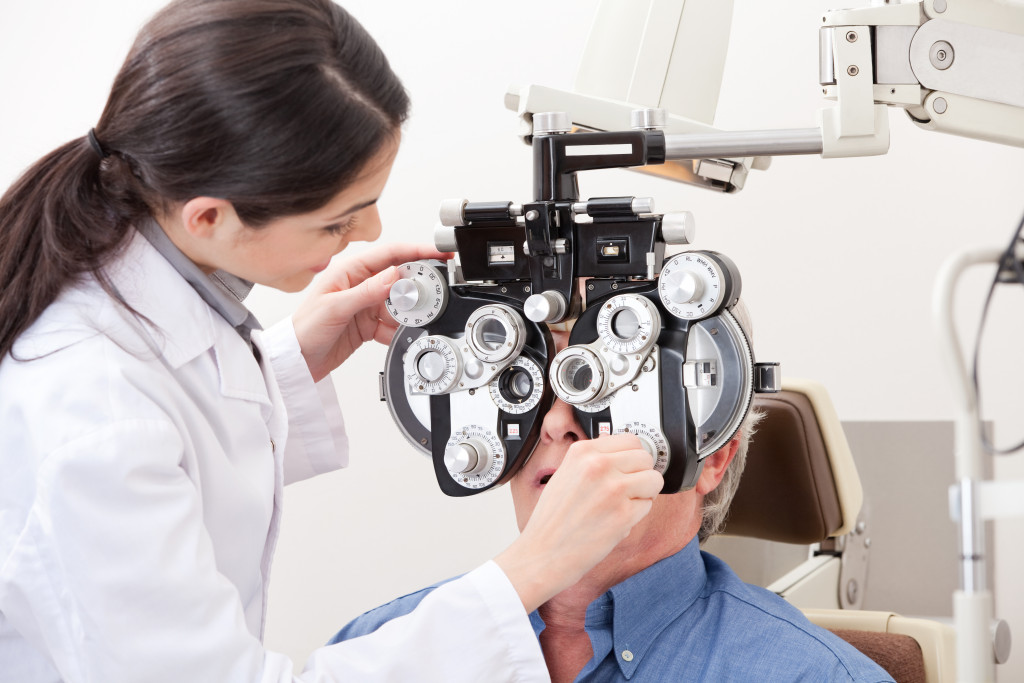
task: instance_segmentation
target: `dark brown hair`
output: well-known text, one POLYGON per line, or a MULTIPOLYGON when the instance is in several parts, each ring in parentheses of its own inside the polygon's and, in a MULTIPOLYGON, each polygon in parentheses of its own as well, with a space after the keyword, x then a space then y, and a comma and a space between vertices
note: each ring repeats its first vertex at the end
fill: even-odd
POLYGON ((177 203, 202 195, 230 200, 241 220, 254 229, 275 218, 312 211, 323 206, 357 176, 369 159, 395 134, 409 112, 409 98, 378 46, 358 22, 330 0, 175 0, 153 17, 140 33, 116 79, 95 132, 106 156, 101 158, 85 136, 64 145, 34 164, 0 199, 0 363, 20 336, 67 285, 91 274, 113 295, 101 268, 125 244, 134 224, 177 203))

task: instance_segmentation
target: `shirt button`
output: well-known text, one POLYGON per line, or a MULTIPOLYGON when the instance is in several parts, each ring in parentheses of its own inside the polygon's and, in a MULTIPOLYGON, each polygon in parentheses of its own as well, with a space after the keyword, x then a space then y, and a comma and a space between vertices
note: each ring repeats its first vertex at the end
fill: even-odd
POLYGON ((633 653, 629 650, 624 650, 621 655, 622 659, 627 662, 633 661, 633 653))

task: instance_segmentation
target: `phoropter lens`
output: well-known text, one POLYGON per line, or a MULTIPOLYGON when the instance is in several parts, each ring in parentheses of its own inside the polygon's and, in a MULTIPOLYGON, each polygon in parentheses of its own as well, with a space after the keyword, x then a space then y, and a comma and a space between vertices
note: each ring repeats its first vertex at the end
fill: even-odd
POLYGON ((560 372, 562 385, 572 391, 577 393, 585 391, 590 387, 593 381, 593 370, 590 365, 585 359, 577 357, 570 360, 563 364, 560 372))
POLYGON ((507 338, 505 327, 500 321, 495 318, 487 318, 478 324, 474 333, 479 346, 480 347, 490 351, 498 351, 506 342, 507 338))
POLYGON ((503 374, 500 384, 501 391, 503 398, 511 403, 520 403, 530 397, 533 391, 533 381, 528 371, 520 367, 515 366, 510 368, 503 374))
POLYGON ((627 309, 623 309, 614 314, 611 321, 611 328, 614 334, 621 339, 625 340, 632 339, 636 334, 639 329, 640 325, 638 317, 632 310, 627 309))

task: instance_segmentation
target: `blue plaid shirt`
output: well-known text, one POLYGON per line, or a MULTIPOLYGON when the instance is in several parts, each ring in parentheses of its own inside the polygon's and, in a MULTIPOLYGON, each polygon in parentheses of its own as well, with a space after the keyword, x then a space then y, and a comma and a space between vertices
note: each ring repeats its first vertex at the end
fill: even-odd
MULTIPOLYGON (((637 681, 787 681, 892 683, 892 679, 883 669, 840 638, 810 623, 799 610, 769 591, 742 582, 726 564, 711 554, 700 551, 696 538, 682 550, 616 585, 588 606, 585 627, 593 646, 593 656, 575 680, 579 682, 637 681)), ((339 631, 332 643, 371 633, 387 621, 410 612, 436 585, 398 599, 362 615, 339 631)), ((529 616, 538 636, 546 626, 536 611, 529 616)))

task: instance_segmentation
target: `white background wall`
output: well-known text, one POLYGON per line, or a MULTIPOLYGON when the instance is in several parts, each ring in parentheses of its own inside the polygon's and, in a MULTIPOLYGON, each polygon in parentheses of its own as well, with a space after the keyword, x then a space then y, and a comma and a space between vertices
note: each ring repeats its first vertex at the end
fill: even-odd
MULTIPOLYGON (((782 362, 786 375, 815 378, 827 385, 843 420, 950 420, 953 401, 939 359, 930 313, 932 285, 942 260, 961 246, 1004 245, 1024 212, 1024 150, 920 131, 897 112, 892 112, 892 146, 887 156, 859 159, 779 158, 767 172, 751 172, 746 189, 729 197, 623 171, 602 171, 581 177, 582 195, 654 195, 660 210, 689 209, 698 217, 697 247, 721 250, 738 262, 757 328, 757 357, 782 362)), ((404 443, 377 397, 377 371, 383 367, 384 347, 367 348, 336 376, 354 447, 350 469, 295 486, 287 494, 284 534, 277 553, 267 644, 301 661, 348 619, 383 601, 478 564, 500 550, 515 534, 507 491, 452 501, 438 492, 429 463, 404 443)), ((412 95, 414 106, 393 175, 380 203, 387 241, 429 241, 439 200, 457 195, 477 200, 528 200, 530 189, 529 150, 515 138, 515 116, 503 108, 503 93, 510 82, 570 88, 597 0, 521 0, 515 4, 446 0, 352 0, 345 5, 376 35, 412 95)), ((32 3, 1 0, 0 16, 0 186, 5 186, 38 157, 69 139, 84 135, 100 115, 110 83, 139 25, 163 3, 158 0, 55 0, 32 3)), ((827 0, 779 2, 737 0, 732 39, 716 124, 724 129, 810 127, 822 105, 817 79, 817 33, 822 11, 843 4, 827 0)), ((1003 442, 1023 438, 1020 347, 1024 329, 1020 292, 1012 292, 989 318, 985 412, 1003 442)), ((1023 522, 997 524, 997 613, 1024 635, 1023 522)), ((259 289, 249 302, 265 324, 288 314, 297 298, 259 289)), ((965 330, 974 330, 987 272, 967 280, 958 304, 965 330)), ((1018 454, 995 463, 998 478, 1024 478, 1024 461, 1018 454)), ((1024 654, 1018 652, 1002 680, 1024 677, 1024 654)))

